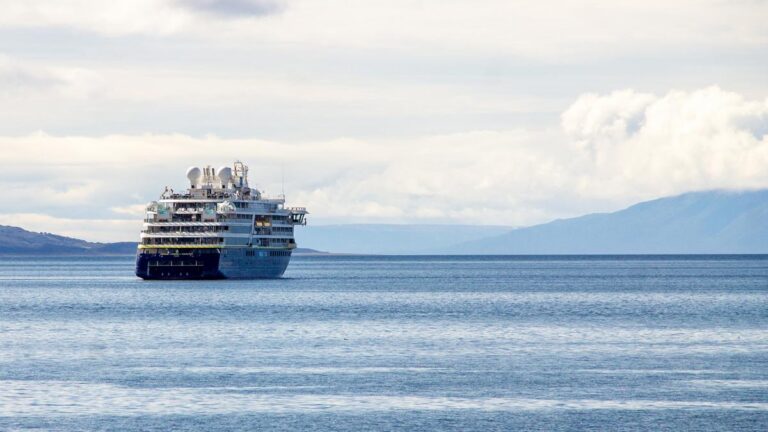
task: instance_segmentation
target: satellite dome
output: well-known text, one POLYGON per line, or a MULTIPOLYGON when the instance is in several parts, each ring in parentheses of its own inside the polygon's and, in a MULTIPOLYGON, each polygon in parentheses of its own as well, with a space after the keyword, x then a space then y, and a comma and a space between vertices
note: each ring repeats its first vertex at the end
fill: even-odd
POLYGON ((190 167, 187 171, 187 177, 192 185, 193 185, 197 184, 202 174, 201 168, 197 167, 190 167))
POLYGON ((222 183, 226 186, 232 178, 232 169, 228 167, 221 167, 218 171, 218 177, 221 179, 222 183))

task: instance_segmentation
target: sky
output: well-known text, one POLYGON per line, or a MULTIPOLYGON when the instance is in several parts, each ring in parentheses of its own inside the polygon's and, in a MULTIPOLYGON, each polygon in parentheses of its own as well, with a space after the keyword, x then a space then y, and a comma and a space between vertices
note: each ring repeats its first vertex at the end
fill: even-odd
POLYGON ((768 188, 768 2, 749 0, 604 1, 392 0, 141 0, 97 2, 81 0, 0 1, 0 185, 5 196, 0 223, 98 241, 137 241, 144 207, 168 186, 185 189, 187 166, 225 166, 239 158, 251 167, 251 183, 268 194, 286 193, 289 205, 308 207, 311 224, 362 223, 426 223, 524 226, 592 212, 617 210, 635 202, 697 190, 768 188))

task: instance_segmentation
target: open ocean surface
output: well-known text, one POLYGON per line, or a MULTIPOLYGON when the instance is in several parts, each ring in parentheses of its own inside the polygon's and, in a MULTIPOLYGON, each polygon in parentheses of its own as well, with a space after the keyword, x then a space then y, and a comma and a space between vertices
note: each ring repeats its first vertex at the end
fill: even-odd
POLYGON ((448 430, 768 430, 768 256, 524 257, 294 257, 284 280, 148 282, 133 277, 133 258, 4 258, 0 263, 0 430, 398 430, 421 431, 448 430))

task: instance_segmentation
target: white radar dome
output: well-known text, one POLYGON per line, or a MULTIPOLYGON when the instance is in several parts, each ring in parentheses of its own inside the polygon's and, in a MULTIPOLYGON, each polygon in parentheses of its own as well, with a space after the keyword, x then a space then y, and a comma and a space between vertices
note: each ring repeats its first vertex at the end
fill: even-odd
POLYGON ((222 183, 226 186, 232 178, 232 169, 228 167, 221 167, 218 171, 218 177, 221 179, 222 183))
POLYGON ((190 167, 187 171, 187 177, 192 185, 197 184, 202 174, 201 168, 197 167, 190 167))

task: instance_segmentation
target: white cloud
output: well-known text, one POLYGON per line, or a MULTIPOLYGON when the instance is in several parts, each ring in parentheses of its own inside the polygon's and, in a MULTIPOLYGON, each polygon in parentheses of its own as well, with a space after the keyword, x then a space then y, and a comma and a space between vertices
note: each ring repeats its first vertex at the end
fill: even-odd
POLYGON ((14 105, 26 99, 42 96, 49 96, 84 99, 92 95, 101 84, 99 76, 92 71, 80 68, 66 67, 54 67, 27 61, 23 61, 0 54, 0 93, 3 97, 3 105, 14 105))
POLYGON ((47 232, 59 235, 92 241, 101 242, 126 241, 138 241, 141 224, 141 219, 129 220, 96 219, 78 218, 67 218, 57 217, 45 214, 31 213, 11 213, 9 214, 0 214, 0 225, 8 225, 21 227, 34 232, 47 232))
POLYGON ((652 45, 754 45, 767 43, 768 33, 763 23, 768 7, 765 2, 735 2, 680 0, 671 5, 669 1, 619 2, 612 1, 578 2, 533 0, 513 2, 502 0, 455 1, 427 0, 416 3, 406 0, 348 2, 341 0, 298 0, 279 2, 252 0, 223 1, 197 0, 115 0, 107 2, 95 2, 84 0, 28 0, 22 2, 7 0, 1 3, 0 27, 64 27, 111 35, 141 34, 158 35, 188 34, 209 38, 223 38, 314 47, 360 47, 392 50, 450 50, 471 53, 489 53, 547 58, 557 62, 559 58, 608 52, 619 53, 652 45))
POLYGON ((0 55, 0 113, 0 117, 13 117, 13 122, 0 122, 0 134, 26 134, 38 130, 87 130, 89 136, 93 131, 156 130, 189 130, 205 124, 203 133, 213 130, 226 134, 247 135, 241 129, 263 131, 264 127, 278 128, 289 134, 313 135, 304 131, 313 128, 307 122, 318 122, 313 127, 332 127, 339 131, 329 136, 346 133, 355 122, 372 124, 377 128, 394 118, 405 118, 410 124, 416 119, 425 119, 440 124, 439 117, 465 118, 522 115, 532 110, 554 110, 556 105, 544 98, 529 96, 514 97, 469 86, 438 83, 383 82, 368 78, 344 81, 283 76, 277 73, 256 73, 233 70, 223 74, 211 70, 163 68, 154 65, 114 66, 98 63, 75 67, 61 63, 46 63, 0 55), (293 127, 293 122, 302 124, 303 128, 293 127))
MULTIPOLYGON (((112 221, 122 230, 137 222, 137 196, 147 201, 156 198, 166 183, 178 188, 185 187, 184 171, 187 166, 209 163, 219 167, 239 157, 251 165, 253 183, 269 192, 280 193, 281 167, 285 167, 289 204, 307 206, 312 213, 311 222, 436 222, 523 225, 590 211, 615 209, 643 199, 701 189, 768 187, 768 101, 749 100, 738 94, 712 87, 690 92, 673 91, 661 96, 624 90, 605 95, 584 94, 562 113, 562 130, 534 130, 482 131, 391 140, 344 139, 314 142, 290 143, 248 139, 196 138, 183 135, 113 135, 101 137, 58 137, 40 133, 22 137, 0 138, 0 164, 8 169, 0 178, 7 202, 13 202, 17 213, 49 213, 51 207, 57 208, 57 220, 36 219, 37 229, 49 222, 71 234, 78 229, 75 219, 112 220, 116 213, 133 219, 112 221)), ((91 234, 82 227, 84 239, 108 239, 109 222, 102 222, 103 230, 91 234)), ((22 216, 5 215, 3 220, 29 227, 22 216)))
POLYGON ((136 204, 123 206, 119 206, 111 207, 110 210, 114 213, 122 215, 126 215, 130 216, 141 217, 145 215, 147 205, 145 202, 140 204, 136 204))
POLYGON ((737 188, 766 187, 768 182, 768 101, 749 101, 739 94, 723 91, 715 86, 692 92, 673 91, 662 97, 627 91, 618 92, 602 97, 591 95, 583 96, 562 115, 564 129, 575 144, 591 161, 585 175, 580 176, 579 189, 594 195, 602 193, 609 197, 622 193, 631 193, 637 196, 663 195, 687 190, 724 187, 737 188))
POLYGON ((119 0, 104 2, 94 2, 86 0, 65 0, 57 1, 35 0, 20 2, 7 0, 0 3, 3 12, 0 16, 0 25, 8 27, 35 27, 39 28, 52 27, 72 28, 100 33, 107 35, 136 34, 154 34, 165 35, 177 32, 189 24, 190 16, 183 9, 174 7, 172 2, 151 0, 119 0))
POLYGON ((0 65, 0 117, 14 120, 0 123, 0 135, 25 135, 40 129, 59 135, 141 134, 175 132, 199 136, 206 133, 240 137, 257 136, 280 140, 327 139, 340 136, 391 137, 545 125, 555 126, 556 111, 587 89, 597 92, 632 86, 650 94, 673 88, 689 90, 713 83, 763 98, 768 92, 764 76, 768 28, 763 22, 768 10, 767 2, 678 1, 614 2, 559 2, 532 0, 426 1, 256 0, 119 0, 104 2, 77 0, 0 1, 0 35, 7 41, 0 65))
MULTIPOLYGON (((351 113, 365 105, 367 111, 382 114, 398 112, 415 114, 484 113, 521 113, 530 110, 540 99, 532 96, 511 98, 490 94, 482 94, 476 89, 454 85, 431 83, 331 82, 248 72, 230 71, 226 74, 212 74, 207 70, 181 70, 141 66, 134 68, 122 66, 118 68, 101 65, 92 65, 87 69, 48 64, 0 55, 0 93, 15 94, 21 97, 10 100, 0 100, 0 108, 20 110, 19 104, 26 98, 45 95, 49 98, 42 103, 67 99, 82 99, 87 103, 107 101, 117 104, 133 103, 142 104, 170 104, 199 107, 217 106, 225 109, 255 103, 277 106, 288 104, 344 110, 351 113)), ((41 106, 29 104, 29 109, 39 111, 41 106)))

